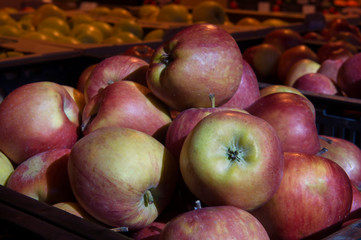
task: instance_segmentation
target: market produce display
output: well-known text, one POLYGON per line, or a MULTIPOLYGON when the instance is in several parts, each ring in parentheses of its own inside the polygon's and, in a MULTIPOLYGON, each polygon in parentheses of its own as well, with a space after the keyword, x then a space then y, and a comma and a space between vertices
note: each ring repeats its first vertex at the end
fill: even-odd
MULTIPOLYGON (((358 44, 352 34, 359 37, 361 33, 350 24, 340 20, 332 21, 323 32, 304 35, 287 28, 278 29, 268 35, 262 43, 242 50, 235 39, 221 25, 228 22, 222 8, 207 0, 192 16, 179 5, 172 6, 165 10, 152 5, 139 8, 139 19, 176 21, 188 23, 158 48, 131 48, 126 52, 102 59, 84 68, 73 86, 47 81, 26 83, 5 95, 0 105, 0 184, 7 188, 134 239, 227 239, 301 239, 323 231, 328 235, 360 218, 357 214, 361 207, 361 149, 351 141, 318 133, 315 106, 306 96, 307 91, 322 94, 358 98, 360 85, 357 65, 359 61, 358 44), (213 19, 203 11, 203 7, 217 13, 217 19, 213 19), (306 42, 316 40, 325 43, 316 49, 306 42), (260 89, 259 83, 264 80, 271 85, 260 89)), ((130 12, 120 8, 97 7, 83 15, 66 16, 64 11, 50 4, 43 8, 35 9, 19 31, 67 37, 70 41, 100 43, 126 32, 130 38, 145 39, 146 34, 130 12), (119 17, 123 18, 112 25, 99 19, 119 17)), ((20 26, 16 20, 0 14, 0 19, 11 23, 0 26, 20 26)), ((255 24, 251 18, 248 24, 255 24)))

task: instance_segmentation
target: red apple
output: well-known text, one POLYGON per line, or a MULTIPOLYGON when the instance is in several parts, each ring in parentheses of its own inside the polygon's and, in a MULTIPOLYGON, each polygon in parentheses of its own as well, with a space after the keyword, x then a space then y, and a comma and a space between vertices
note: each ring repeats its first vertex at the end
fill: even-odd
POLYGON ((348 214, 352 203, 352 188, 348 176, 340 166, 331 160, 319 156, 300 153, 285 153, 285 166, 284 175, 280 186, 269 202, 252 212, 257 217, 266 229, 272 239, 301 239, 343 221, 348 214))
POLYGON ((244 60, 243 63, 243 72, 242 76, 241 81, 235 94, 225 103, 220 106, 221 107, 226 107, 233 108, 244 109, 250 105, 254 102, 260 97, 260 93, 258 81, 254 71, 253 70, 249 64, 244 60))
MULTIPOLYGON (((346 50, 351 53, 352 56, 358 52, 356 47, 345 41, 339 40, 337 41, 331 41, 327 42, 321 46, 320 47, 316 52, 319 59, 320 64, 321 63, 327 59, 332 58, 336 58, 332 56, 336 55, 340 55, 339 51, 342 49, 346 50)), ((343 52, 342 55, 345 55, 343 52)))
POLYGON ((303 39, 306 40, 322 41, 326 41, 325 40, 324 36, 317 32, 311 31, 312 32, 308 32, 303 35, 303 39))
POLYGON ((217 206, 215 207, 207 207, 186 212, 174 218, 166 225, 161 234, 159 239, 162 240, 197 239, 242 239, 263 240, 267 240, 270 238, 264 228, 257 219, 248 212, 232 206, 217 206))
POLYGON ((253 115, 261 118, 268 122, 276 131, 282 143, 282 148, 284 152, 299 152, 311 154, 316 154, 320 149, 320 144, 315 119, 315 112, 313 104, 308 99, 297 94, 286 92, 281 92, 268 95, 262 97, 249 107, 246 110, 253 115))
POLYGON ((71 149, 66 148, 64 149, 55 149, 39 153, 29 158, 16 167, 14 171, 7 181, 6 187, 42 202, 53 204, 60 202, 74 200, 68 177, 67 166, 71 149))
POLYGON ((160 235, 162 231, 165 227, 166 223, 155 221, 149 225, 131 234, 131 238, 135 240, 158 240, 160 235))
POLYGON ((69 213, 84 219, 95 221, 80 205, 80 204, 74 201, 67 201, 63 202, 60 202, 53 204, 53 206, 69 213))
POLYGON ((277 75, 279 79, 280 82, 285 82, 287 75, 288 72, 292 65, 298 61, 302 59, 308 59, 312 60, 316 62, 319 62, 318 57, 314 51, 310 48, 308 46, 301 44, 303 45, 298 45, 294 47, 292 47, 284 51, 281 55, 278 62, 277 67, 277 75))
POLYGON ((136 82, 123 80, 114 83, 106 87, 96 95, 85 105, 82 118, 83 119, 82 126, 83 135, 86 135, 100 128, 114 126, 131 128, 148 134, 155 137, 160 140, 164 138, 169 124, 171 123, 171 119, 167 107, 155 97, 153 95, 148 88, 136 82))
POLYGON ((352 185, 353 198, 351 207, 350 212, 350 213, 354 213, 353 212, 360 209, 361 207, 361 193, 359 189, 353 184, 352 185))
POLYGON ((56 83, 50 82, 36 82, 23 85, 9 93, 0 106, 0 149, 12 162, 19 164, 35 154, 51 149, 62 148, 71 148, 78 139, 79 115, 79 110, 77 105, 64 87, 56 83))
POLYGON ((304 44, 302 36, 296 31, 292 29, 288 28, 280 28, 278 29, 273 30, 266 35, 263 41, 263 43, 267 43, 277 47, 281 52, 282 52, 288 49, 296 46, 304 44))
POLYGON ((93 96, 97 94, 99 90, 104 88, 108 85, 114 82, 122 80, 127 80, 134 81, 146 85, 146 72, 148 68, 149 64, 145 61, 139 58, 131 56, 123 55, 115 55, 107 58, 98 63, 91 73, 87 82, 84 89, 84 93, 86 102, 90 100, 93 96))
POLYGON ((355 98, 361 98, 361 67, 360 69, 359 64, 361 61, 361 53, 357 53, 345 61, 340 68, 337 77, 337 83, 340 88, 345 92, 347 96, 355 98))
POLYGON ((82 71, 78 79, 76 88, 83 93, 84 93, 84 89, 87 81, 88 81, 90 75, 94 68, 95 68, 96 64, 91 64, 82 71))
POLYGON ((328 95, 337 95, 338 91, 335 85, 332 80, 325 75, 324 75, 320 73, 308 73, 296 79, 294 85, 292 86, 300 90, 323 94, 328 95))
POLYGON ((194 24, 181 30, 156 50, 147 73, 147 82, 148 86, 155 96, 164 102, 170 107, 179 111, 193 107, 210 107, 208 96, 211 94, 215 94, 216 106, 220 106, 230 99, 236 92, 241 80, 242 75, 243 61, 241 52, 234 38, 225 30, 222 27, 210 24, 194 24))
POLYGON ((356 145, 350 141, 337 137, 328 136, 324 135, 320 135, 320 140, 321 148, 328 150, 320 152, 320 155, 333 161, 339 164, 345 171, 348 175, 351 181, 357 188, 361 189, 361 149, 356 145))
POLYGON ((148 63, 150 63, 152 57, 155 51, 155 50, 147 45, 137 45, 130 47, 122 54, 136 57, 142 59, 148 63))
POLYGON ((125 227, 132 231, 138 230, 151 224, 167 206, 172 198, 176 185, 179 180, 179 168, 177 162, 162 144, 154 138, 142 132, 130 128, 114 127, 105 127, 97 130, 83 137, 73 146, 68 163, 68 171, 71 186, 77 201, 85 211, 100 222, 113 227, 125 227))
MULTIPOLYGON (((339 70, 342 65, 348 58, 339 58, 333 59, 329 58, 329 59, 324 60, 321 64, 317 72, 326 76, 333 81, 334 84, 337 84, 337 75, 339 70)), ((352 55, 348 56, 351 57, 352 55)))
POLYGON ((309 59, 307 58, 303 58, 293 63, 290 67, 286 74, 286 77, 284 81, 284 85, 293 87, 296 80, 300 77, 306 74, 311 73, 316 73, 320 67, 320 64, 314 60, 309 59))
POLYGON ((183 179, 188 188, 197 198, 208 206, 223 205, 232 205, 246 210, 250 210, 258 207, 270 199, 277 189, 282 178, 283 170, 283 155, 280 141, 275 130, 267 122, 260 118, 249 114, 233 111, 221 111, 210 114, 199 121, 186 138, 182 147, 180 158, 180 168, 183 179))
POLYGON ((247 61, 252 68, 256 75, 259 80, 263 82, 274 82, 277 74, 276 68, 277 70, 277 63, 280 56, 281 52, 277 47, 271 44, 265 43, 254 45, 245 49, 243 53, 243 59, 247 61))

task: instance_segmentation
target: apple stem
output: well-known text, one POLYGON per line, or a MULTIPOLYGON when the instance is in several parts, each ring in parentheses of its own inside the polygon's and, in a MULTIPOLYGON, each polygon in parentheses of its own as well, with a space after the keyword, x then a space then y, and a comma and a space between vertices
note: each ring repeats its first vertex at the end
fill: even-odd
POLYGON ((321 155, 325 153, 329 151, 328 150, 327 148, 323 148, 315 155, 319 156, 323 156, 321 155))
POLYGON ((144 203, 145 207, 148 207, 149 205, 154 203, 154 200, 152 194, 150 190, 147 190, 144 195, 144 203))
POLYGON ((328 138, 323 136, 319 136, 319 138, 325 141, 329 144, 332 144, 333 141, 332 140, 328 138))
POLYGON ((197 210, 202 208, 200 200, 196 200, 195 203, 194 210, 197 210))
POLYGON ((118 233, 127 232, 129 231, 128 227, 117 227, 115 228, 111 228, 110 230, 118 233))
POLYGON ((161 55, 160 59, 161 63, 166 64, 164 65, 168 65, 173 59, 170 57, 172 56, 166 53, 165 53, 161 55))
POLYGON ((215 94, 211 93, 210 95, 209 93, 209 97, 211 101, 211 107, 214 108, 215 108, 215 94))

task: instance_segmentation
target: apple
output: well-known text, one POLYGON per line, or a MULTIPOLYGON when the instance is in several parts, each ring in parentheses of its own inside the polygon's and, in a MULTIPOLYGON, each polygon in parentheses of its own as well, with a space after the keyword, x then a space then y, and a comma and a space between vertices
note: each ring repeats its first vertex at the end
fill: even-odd
POLYGON ((71 29, 72 29, 76 26, 80 24, 86 23, 84 24, 90 24, 96 21, 92 16, 84 13, 80 13, 78 14, 73 15, 68 19, 68 23, 71 29))
POLYGON ((335 85, 331 79, 324 75, 320 73, 307 73, 302 76, 296 79, 294 84, 293 86, 298 89, 301 90, 316 93, 328 95, 337 95, 338 91, 335 85))
POLYGON ((225 8, 219 2, 211 0, 205 0, 207 1, 198 2, 200 3, 196 4, 192 10, 192 19, 194 23, 200 22, 204 22, 212 24, 224 24, 224 23, 226 19, 226 15, 225 8))
MULTIPOLYGON (((155 50, 147 45, 136 45, 130 47, 123 52, 123 55, 127 55, 136 57, 142 59, 148 63, 150 63, 152 57, 155 51, 155 50)), ((146 84, 145 82, 144 84, 146 84)))
MULTIPOLYGON (((130 43, 140 43, 142 40, 138 37, 132 33, 131 32, 121 31, 117 31, 113 36, 117 38, 121 39, 121 43, 119 44, 130 43)), ((109 38, 110 40, 112 36, 107 39, 105 39, 105 42, 109 42, 109 38)))
POLYGON ((325 60, 331 58, 332 55, 337 54, 337 55, 340 53, 336 52, 335 54, 335 51, 337 51, 340 49, 344 49, 350 52, 352 56, 358 52, 356 47, 349 43, 341 40, 340 40, 332 42, 332 41, 327 42, 318 48, 317 52, 316 52, 320 62, 322 63, 325 60))
POLYGON ((17 21, 17 24, 18 28, 24 31, 34 31, 36 30, 34 25, 32 24, 30 20, 21 20, 17 21))
POLYGON ((320 62, 319 61, 317 54, 309 47, 303 44, 292 47, 290 48, 289 48, 283 52, 282 53, 277 64, 277 75, 280 82, 285 82, 287 75, 288 72, 292 65, 298 61, 302 59, 308 59, 312 60, 316 62, 320 62))
POLYGON ((359 189, 353 184, 352 183, 352 188, 353 198, 351 207, 350 212, 351 213, 355 212, 355 211, 360 209, 361 207, 361 193, 359 189))
POLYGON ((33 14, 32 20, 32 24, 35 26, 39 26, 37 25, 43 20, 49 17, 57 17, 61 19, 66 20, 66 15, 65 11, 60 8, 56 5, 52 3, 45 3, 47 4, 43 4, 36 9, 33 14))
POLYGON ((166 22, 172 22, 187 23, 188 21, 188 16, 189 12, 187 8, 183 5, 171 3, 162 6, 157 16, 157 21, 166 22))
POLYGON ((113 31, 112 35, 117 35, 118 32, 130 32, 140 39, 142 39, 144 35, 144 31, 142 26, 137 22, 133 19, 129 19, 123 18, 125 19, 120 19, 115 23, 113 27, 113 31))
POLYGON ((156 5, 150 4, 144 4, 140 6, 139 5, 138 13, 138 17, 141 19, 152 21, 154 21, 156 20, 158 15, 160 11, 160 7, 156 5))
MULTIPOLYGON (((123 44, 126 42, 119 36, 111 36, 106 38, 105 38, 102 43, 103 44, 107 44, 116 45, 123 44)), ((131 34, 130 32, 129 34, 131 34)))
POLYGON ((114 7, 112 8, 111 8, 107 15, 107 16, 120 18, 121 19, 129 19, 133 18, 133 15, 126 9, 122 7, 114 7))
POLYGON ((276 82, 275 77, 276 79, 277 73, 277 65, 281 52, 276 46, 271 44, 265 43, 261 43, 252 46, 245 49, 243 53, 243 59, 247 61, 254 71, 258 79, 263 82, 276 82))
POLYGON ((111 9, 107 6, 97 6, 93 8, 88 11, 88 12, 90 15, 99 16, 97 17, 102 16, 106 16, 110 13, 111 9))
POLYGON ((272 126, 262 119, 258 117, 245 113, 233 111, 219 111, 211 114, 201 119, 187 136, 182 147, 180 157, 180 168, 183 179, 186 185, 193 194, 202 202, 209 206, 224 205, 230 205, 247 210, 252 210, 260 206, 269 200, 276 191, 279 186, 283 173, 283 154, 280 140, 272 126))
POLYGON ((159 237, 162 231, 165 227, 166 223, 157 221, 154 221, 149 225, 131 234, 131 238, 135 240, 155 240, 159 239, 159 237))
POLYGON ((58 30, 58 31, 64 35, 69 35, 70 33, 70 27, 66 20, 58 18, 59 17, 48 17, 39 22, 38 26, 37 24, 37 29, 38 31, 45 28, 50 28, 58 30))
POLYGON ((196 239, 241 239, 264 240, 268 240, 269 236, 264 228, 257 219, 248 212, 239 208, 232 206, 214 206, 212 207, 207 207, 186 212, 172 219, 164 228, 160 235, 159 240, 196 239))
POLYGON ((64 36, 62 35, 60 36, 56 39, 53 41, 65 44, 80 44, 80 41, 75 38, 71 36, 64 36))
POLYGON ((85 105, 85 98, 83 92, 82 92, 75 88, 71 86, 66 85, 62 85, 66 90, 72 98, 77 105, 79 110, 79 117, 81 117, 82 112, 85 105))
POLYGON ((317 71, 317 72, 326 76, 333 81, 333 83, 337 85, 337 75, 339 70, 342 65, 348 58, 352 56, 352 54, 351 53, 348 57, 342 58, 338 58, 334 59, 330 58, 325 60, 321 63, 319 68, 317 71))
POLYGON ((316 73, 319 69, 320 65, 317 61, 306 58, 302 58, 292 64, 286 74, 286 79, 285 77, 284 84, 287 86, 294 86, 296 80, 306 74, 312 73, 316 73))
POLYGON ((142 59, 136 57, 124 55, 116 55, 104 59, 97 64, 92 71, 85 85, 84 91, 85 101, 88 102, 91 98, 97 94, 99 90, 114 82, 126 79, 140 83, 146 86, 146 73, 148 69, 149 65, 147 62, 142 59))
POLYGON ((269 27, 284 27, 290 24, 286 21, 279 18, 272 18, 274 17, 266 19, 261 22, 261 25, 269 27))
POLYGON ((158 139, 159 140, 165 138, 166 131, 172 120, 169 115, 168 108, 153 95, 148 88, 138 83, 130 81, 122 80, 109 85, 88 101, 84 108, 82 119, 82 129, 84 136, 100 128, 112 126, 131 128, 148 134, 158 139))
POLYGON ((303 45, 304 43, 302 36, 296 31, 292 29, 288 28, 279 28, 281 29, 276 29, 266 34, 264 38, 263 43, 267 43, 272 45, 276 47, 282 52, 292 47, 298 46, 299 45, 303 45))
POLYGON ((194 24, 183 29, 177 33, 168 41, 162 44, 155 52, 147 72, 147 84, 156 97, 163 101, 171 108, 179 111, 192 107, 209 107, 210 105, 208 98, 209 94, 215 94, 216 106, 223 104, 231 98, 236 92, 242 78, 243 61, 241 52, 234 38, 227 32, 219 26, 211 24, 194 24))
POLYGON ((35 154, 48 150, 58 148, 71 148, 74 143, 78 140, 79 114, 78 106, 63 86, 53 82, 35 82, 22 85, 9 93, 0 105, 0 149, 14 164, 19 164, 35 154))
POLYGON ((303 35, 303 39, 306 40, 321 41, 326 41, 325 37, 321 34, 317 32, 313 31, 309 31, 311 32, 308 32, 303 35))
POLYGON ((329 40, 336 35, 341 32, 349 32, 354 34, 359 37, 361 36, 361 33, 357 26, 348 22, 347 19, 339 18, 335 18, 327 24, 327 26, 323 29, 321 33, 325 38, 329 40))
POLYGON ((179 166, 167 149, 158 141, 147 134, 133 129, 116 127, 106 127, 97 130, 81 138, 72 148, 68 164, 69 177, 73 192, 77 200, 84 210, 100 222, 115 227, 125 227, 132 231, 138 230, 151 224, 162 212, 169 203, 179 179, 179 166))
POLYGON ((95 221, 81 206, 80 204, 75 201, 66 201, 62 202, 58 202, 51 205, 57 208, 62 210, 79 217, 85 219, 93 221, 95 221))
POLYGON ((104 38, 107 38, 111 36, 113 32, 113 27, 110 23, 102 21, 93 21, 95 22, 91 22, 91 26, 92 25, 100 30, 103 34, 104 38))
POLYGON ((341 166, 345 171, 348 175, 351 181, 357 188, 361 189, 361 176, 360 172, 361 166, 361 149, 355 144, 348 140, 337 137, 322 135, 320 135, 320 140, 321 148, 328 150, 320 152, 320 156, 327 158, 335 162, 341 166))
POLYGON ((321 149, 315 119, 315 110, 313 104, 306 98, 297 94, 286 92, 280 92, 278 93, 270 94, 260 98, 254 103, 246 109, 250 114, 261 118, 268 122, 276 131, 282 144, 282 148, 284 152, 298 152, 312 154, 316 154, 321 149))
POLYGON ((55 41, 61 37, 61 36, 65 36, 62 33, 57 30, 53 28, 41 28, 43 29, 39 29, 38 32, 46 35, 49 39, 49 41, 55 41))
POLYGON ((0 26, 0 36, 6 36, 15 37, 19 37, 22 33, 21 29, 20 29, 15 25, 5 24, 0 26))
POLYGON ((361 60, 361 53, 357 53, 351 57, 346 60, 341 66, 338 72, 337 79, 337 83, 340 88, 340 89, 344 91, 348 97, 357 98, 361 98, 361 77, 360 79, 361 70, 358 66, 358 64, 361 60))
POLYGON ((4 11, 0 11, 0 26, 7 25, 16 25, 16 20, 6 12, 4 11))
POLYGON ((323 230, 335 224, 341 223, 349 213, 352 201, 352 189, 350 181, 342 168, 334 162, 328 159, 318 156, 301 153, 285 152, 284 157, 285 164, 284 175, 281 184, 277 191, 269 201, 251 213, 264 225, 271 239, 302 239, 321 230, 323 230))
POLYGON ((68 161, 71 149, 67 148, 60 148, 45 151, 34 155, 24 161, 16 167, 14 171, 8 179, 6 186, 7 187, 15 191, 42 202, 52 204, 65 201, 73 201, 74 199, 70 185, 67 169, 68 161))
POLYGON ((88 66, 84 69, 83 70, 79 76, 78 79, 76 87, 80 92, 84 93, 84 89, 90 75, 94 68, 95 68, 96 64, 97 63, 95 63, 88 66))
POLYGON ((43 33, 39 31, 34 31, 32 32, 28 31, 30 32, 25 32, 19 36, 22 38, 38 40, 46 41, 50 41, 55 40, 50 35, 43 33))
POLYGON ((7 181, 9 177, 13 172, 14 171, 14 167, 11 161, 1 152, 0 153, 0 185, 5 186, 7 181))
POLYGON ((233 108, 244 109, 251 105, 254 102, 260 97, 260 92, 257 77, 251 66, 246 62, 248 61, 243 60, 243 72, 240 83, 235 94, 225 103, 220 106, 221 107, 226 107, 233 108))
POLYGON ((152 30, 150 32, 146 33, 143 39, 145 41, 162 41, 165 34, 165 30, 163 29, 156 29, 152 30))
POLYGON ((103 32, 96 27, 89 23, 82 23, 75 26, 71 29, 70 35, 82 43, 101 43, 104 39, 103 32))
POLYGON ((336 41, 341 40, 349 43, 357 47, 360 47, 361 45, 361 36, 359 35, 357 35, 351 32, 346 32, 342 31, 344 32, 339 32, 332 37, 330 41, 336 41))
POLYGON ((243 17, 237 21, 236 24, 236 25, 241 26, 259 26, 261 25, 261 21, 253 17, 243 17))
POLYGON ((304 94, 295 88, 293 87, 283 85, 279 85, 275 84, 277 85, 270 85, 265 87, 261 89, 260 90, 260 97, 262 97, 271 94, 279 92, 288 92, 300 95, 300 96, 305 97, 304 94))

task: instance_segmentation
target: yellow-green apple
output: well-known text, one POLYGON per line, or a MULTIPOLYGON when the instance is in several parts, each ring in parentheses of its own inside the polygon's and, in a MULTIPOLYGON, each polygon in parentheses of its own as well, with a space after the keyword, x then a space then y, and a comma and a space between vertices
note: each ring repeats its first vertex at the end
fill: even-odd
POLYGON ((219 106, 221 107, 225 107, 243 109, 247 108, 249 106, 255 102, 260 96, 259 84, 258 83, 257 77, 251 66, 246 62, 248 61, 243 60, 243 73, 241 79, 241 81, 234 95, 225 103, 219 106))
POLYGON ((280 56, 281 52, 277 47, 271 44, 265 43, 261 43, 249 47, 244 50, 242 55, 244 59, 248 62, 254 71, 258 79, 263 82, 271 82, 275 83, 277 75, 277 63, 280 56))
POLYGON ((314 60, 306 58, 301 58, 303 59, 298 60, 291 65, 286 74, 286 77, 283 83, 287 86, 291 86, 292 87, 297 79, 306 74, 311 73, 316 73, 319 69, 321 64, 314 60))
POLYGON ((303 40, 302 36, 296 31, 292 29, 288 28, 279 28, 281 29, 277 29, 273 30, 267 34, 264 38, 263 43, 267 43, 272 45, 276 47, 282 52, 292 47, 300 45, 304 43, 303 40))
POLYGON ((236 24, 236 25, 243 26, 259 26, 261 25, 261 21, 253 17, 243 17, 237 21, 236 24))
POLYGON ((0 105, 0 150, 14 163, 19 164, 30 157, 43 151, 58 148, 70 148, 78 140, 79 114, 78 106, 63 86, 53 82, 35 82, 22 85, 9 93, 0 105))
POLYGON ((285 82, 287 75, 288 72, 292 65, 296 63, 298 61, 302 59, 308 59, 312 60, 316 62, 320 62, 319 61, 317 54, 309 47, 306 45, 302 44, 287 49, 287 50, 283 51, 280 57, 279 58, 277 65, 277 72, 278 80, 283 83, 285 82))
POLYGON ((113 28, 113 32, 112 35, 116 35, 119 32, 130 32, 132 33, 140 39, 142 39, 144 35, 144 32, 143 28, 136 20, 132 19, 120 19, 114 24, 113 28))
POLYGON ((305 97, 304 94, 295 88, 293 87, 282 85, 270 85, 265 87, 261 89, 260 90, 260 97, 262 97, 271 94, 279 92, 288 92, 298 94, 301 96, 305 97))
POLYGON ((71 36, 67 36, 61 35, 56 39, 53 41, 65 44, 80 44, 80 41, 75 38, 71 36))
POLYGON ((300 153, 295 153, 285 152, 284 157, 285 166, 284 175, 281 184, 277 191, 269 201, 251 213, 257 217, 266 229, 271 239, 302 239, 308 236, 333 225, 341 222, 349 213, 352 202, 352 189, 350 181, 347 175, 341 167, 333 161, 319 156, 300 153))
POLYGON ((209 97, 208 99, 209 94, 215 94, 216 106, 223 104, 230 99, 237 90, 241 80, 243 65, 243 60, 241 52, 234 38, 227 32, 219 26, 211 24, 195 24, 185 28, 177 33, 168 41, 164 43, 155 51, 147 73, 147 85, 156 96, 170 107, 176 110, 182 110, 192 107, 210 107, 209 97))
POLYGON ((131 43, 140 43, 142 40, 138 37, 132 33, 131 32, 121 31, 116 31, 112 36, 107 39, 105 39, 105 43, 106 42, 110 43, 109 42, 110 39, 114 39, 112 37, 118 38, 122 41, 118 44, 131 43))
POLYGON ((2 11, 0 11, 0 26, 5 25, 16 25, 16 20, 6 12, 2 11))
POLYGON ((361 80, 360 75, 361 69, 358 67, 361 60, 361 53, 357 53, 351 57, 346 60, 341 66, 338 72, 337 79, 337 84, 340 88, 341 90, 345 92, 347 96, 354 98, 361 98, 361 80))
POLYGON ((221 111, 210 114, 199 121, 186 138, 182 147, 179 161, 182 178, 189 189, 197 198, 208 206, 223 205, 232 205, 247 210, 252 210, 260 206, 269 200, 276 191, 281 181, 283 174, 283 154, 280 140, 274 128, 264 120, 258 117, 245 113, 233 111, 221 111))
POLYGON ((126 227, 130 230, 136 230, 148 226, 159 216, 169 203, 172 198, 177 183, 179 179, 179 168, 177 163, 169 152, 159 141, 145 133, 133 129, 116 127, 108 127, 99 129, 81 138, 72 148, 68 166, 69 178, 75 196, 80 205, 91 215, 102 223, 115 227, 126 227))
POLYGON ((31 18, 33 26, 37 26, 40 22, 46 18, 51 17, 57 17, 61 19, 66 20, 67 19, 66 14, 64 10, 60 8, 56 5, 52 3, 46 3, 48 4, 44 4, 37 8, 33 14, 32 19, 31 18))
POLYGON ((12 163, 8 157, 6 156, 1 152, 0 153, 0 185, 5 186, 7 181, 9 177, 13 172, 14 171, 14 167, 12 163))
POLYGON ((138 18, 142 19, 147 20, 155 21, 156 20, 158 15, 160 11, 160 7, 156 5, 150 4, 144 4, 140 6, 138 10, 138 18))
POLYGON ((261 22, 261 23, 263 26, 272 27, 285 27, 290 24, 286 21, 279 18, 275 18, 271 17, 271 18, 266 19, 261 22))
POLYGON ((149 31, 151 32, 146 33, 143 39, 145 41, 163 40, 163 38, 165 34, 165 30, 163 29, 155 29, 153 30, 149 31))
POLYGON ((89 23, 82 23, 77 25, 71 29, 70 36, 74 37, 75 38, 82 43, 100 43, 103 41, 104 37, 102 31, 100 30, 96 27, 89 23))
POLYGON ((40 40, 45 41, 50 41, 54 40, 50 35, 43 33, 39 31, 30 31, 28 32, 24 32, 20 37, 28 39, 40 40))
POLYGON ((104 38, 107 38, 111 36, 113 31, 113 27, 110 23, 102 21, 93 21, 95 22, 91 22, 91 26, 92 25, 100 30, 103 34, 104 38))
POLYGON ((226 19, 226 12, 224 7, 219 2, 211 0, 206 0, 208 1, 203 1, 196 4, 192 10, 192 19, 194 23, 203 22, 214 24, 224 24, 224 23, 226 19))
POLYGON ((107 16, 109 14, 110 10, 111 9, 107 6, 98 6, 94 8, 88 11, 88 12, 90 15, 99 16, 107 16))
POLYGON ((177 216, 170 220, 161 233, 159 237, 160 240, 194 239, 242 239, 265 240, 269 240, 269 237, 265 229, 262 225, 253 215, 246 211, 233 206, 215 206, 211 207, 206 207, 185 212, 177 216))
POLYGON ((142 59, 148 63, 150 62, 153 55, 155 51, 154 49, 147 45, 136 45, 130 47, 123 52, 123 55, 127 55, 136 57, 142 59))
POLYGON ((57 149, 48 150, 34 155, 27 159, 17 166, 12 174, 8 179, 6 186, 7 187, 15 191, 42 202, 52 204, 65 201, 73 201, 74 199, 69 181, 68 170, 67 172, 68 161, 71 149, 67 148, 59 148, 57 149))
POLYGON ((146 74, 149 64, 145 61, 139 58, 131 56, 123 55, 116 55, 104 59, 98 63, 96 67, 95 66, 90 75, 88 80, 85 85, 84 92, 86 102, 88 102, 91 98, 97 94, 99 90, 114 82, 124 80, 124 79, 137 82, 142 84, 146 87, 146 74))
POLYGON ((36 30, 34 25, 32 24, 30 20, 20 20, 16 22, 18 23, 17 24, 18 28, 19 28, 24 31, 34 31, 36 30))
POLYGON ((49 41, 55 41, 60 38, 62 37, 60 36, 65 36, 62 33, 57 30, 53 28, 42 28, 38 30, 38 32, 46 35, 49 39, 49 41))
POLYGON ((76 88, 81 92, 84 93, 84 89, 90 75, 94 68, 95 68, 96 64, 97 63, 95 63, 88 66, 84 69, 83 70, 79 76, 78 79, 76 88))
POLYGON ((122 7, 115 7, 111 8, 107 16, 115 17, 125 19, 129 19, 134 18, 132 14, 126 9, 122 7))
POLYGON ((2 36, 19 37, 22 33, 21 29, 15 25, 5 24, 7 25, 0 25, 0 35, 2 36))
POLYGON ((356 54, 358 51, 356 47, 351 44, 341 40, 337 41, 329 41, 324 44, 318 48, 317 53, 316 51, 319 61, 321 63, 325 60, 331 58, 331 56, 335 55, 336 53, 337 55, 340 53, 336 52, 340 49, 344 49, 350 52, 352 56, 353 55, 356 54))
POLYGON ((284 152, 299 152, 311 154, 316 154, 321 149, 315 119, 315 112, 313 104, 306 98, 298 94, 287 92, 280 92, 278 93, 270 94, 260 98, 256 102, 246 109, 251 114, 261 118, 268 122, 276 131, 282 143, 282 148, 284 152))
POLYGON ((68 23, 66 20, 58 18, 59 17, 48 17, 39 22, 39 23, 37 26, 37 30, 40 30, 44 28, 50 28, 58 30, 58 31, 64 35, 69 35, 70 33, 70 28, 68 23))
MULTIPOLYGON (((119 36, 111 36, 109 37, 104 39, 102 43, 103 44, 109 44, 114 45, 123 44, 126 42, 119 36)), ((129 34, 131 34, 130 32, 129 34)), ((134 42, 136 42, 135 40, 134 42)))
POLYGON ((84 136, 100 128, 114 126, 131 128, 148 134, 159 140, 164 139, 168 126, 172 121, 167 107, 152 94, 148 88, 138 83, 132 81, 122 80, 109 85, 88 101, 84 108, 82 119, 82 129, 84 136))
POLYGON ((306 74, 302 76, 295 80, 294 87, 300 90, 328 95, 337 95, 338 91, 335 85, 331 79, 324 75, 320 73, 306 73, 306 74))
POLYGON ((96 20, 91 16, 87 14, 83 13, 82 13, 71 16, 68 20, 68 23, 71 29, 72 29, 79 24, 84 24, 82 23, 90 24, 96 20))
POLYGON ((356 145, 350 141, 342 138, 323 135, 320 135, 320 139, 321 147, 328 151, 322 151, 318 154, 321 156, 329 159, 335 162, 341 166, 345 171, 348 175, 351 181, 357 188, 361 189, 361 176, 360 172, 361 166, 361 149, 356 145))
POLYGON ((157 21, 166 22, 175 22, 186 23, 189 21, 188 16, 189 13, 188 8, 183 5, 171 3, 162 6, 157 16, 157 21))

